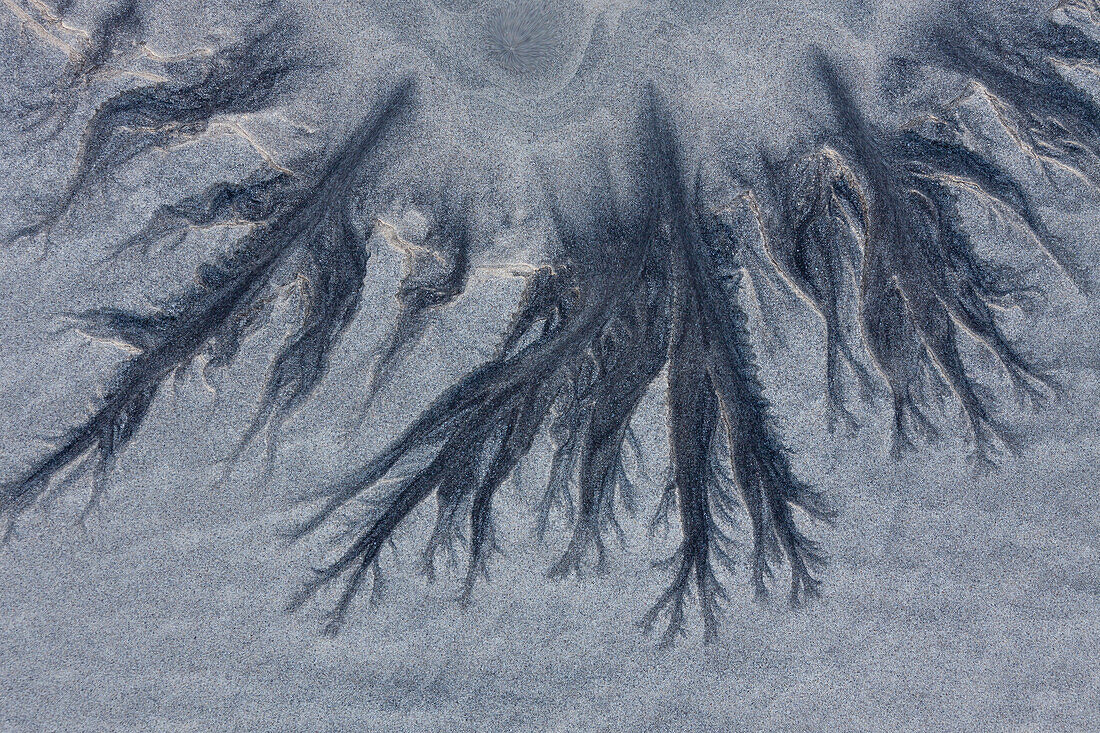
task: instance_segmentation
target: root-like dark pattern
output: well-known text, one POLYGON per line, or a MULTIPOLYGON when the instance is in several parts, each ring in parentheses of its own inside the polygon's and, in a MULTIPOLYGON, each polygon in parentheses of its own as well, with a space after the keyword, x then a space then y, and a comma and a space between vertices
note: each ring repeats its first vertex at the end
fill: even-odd
POLYGON ((1012 447, 1015 442, 1007 427, 999 424, 976 382, 968 375, 959 353, 959 330, 966 332, 992 353, 1018 388, 1036 396, 1054 383, 1005 338, 994 317, 992 309, 1024 294, 1018 273, 986 266, 976 253, 956 207, 961 190, 979 191, 986 206, 1011 212, 1018 226, 1041 244, 1051 240, 1019 186, 993 162, 966 148, 960 141, 910 130, 898 133, 879 130, 865 119, 844 78, 828 59, 818 57, 818 69, 845 133, 837 140, 866 180, 865 220, 859 228, 865 230, 860 313, 863 334, 873 359, 885 377, 895 404, 898 449, 908 443, 907 426, 926 433, 935 429, 921 411, 925 375, 942 382, 960 403, 974 442, 976 461, 988 465, 994 440, 1012 447))
MULTIPOLYGON (((442 32, 417 59, 440 66, 423 100, 413 77, 392 86, 349 134, 289 172, 271 167, 161 206, 111 253, 115 258, 177 247, 194 229, 231 224, 247 228, 232 250, 199 268, 198 283, 147 314, 106 307, 68 316, 75 328, 133 352, 111 377, 101 403, 50 452, 2 487, 0 506, 9 539, 22 513, 91 473, 91 507, 125 447, 134 439, 165 380, 202 357, 207 371, 232 363, 246 338, 268 323, 278 295, 296 291, 301 317, 273 357, 255 413, 230 460, 267 429, 271 451, 280 425, 313 394, 359 309, 374 232, 407 256, 395 325, 363 362, 371 368, 362 404, 379 401, 436 314, 459 299, 479 266, 480 240, 501 218, 486 171, 467 171, 508 149, 542 176, 542 191, 518 208, 552 240, 544 262, 521 268, 526 289, 494 354, 444 391, 375 457, 307 498, 315 504, 293 535, 334 534, 333 553, 289 604, 297 609, 331 584, 338 594, 326 630, 337 631, 368 582, 375 601, 382 584, 381 553, 419 507, 434 499, 435 521, 418 565, 429 578, 465 550, 464 604, 499 548, 493 509, 501 487, 545 433, 551 445, 548 482, 537 493, 535 531, 540 539, 562 518, 572 534, 548 575, 559 578, 607 568, 610 536, 626 537, 624 523, 654 486, 640 471, 643 450, 631 427, 648 393, 666 379, 669 479, 653 490, 653 527, 677 525, 668 586, 641 622, 648 629, 663 621, 665 645, 686 631, 687 599, 697 597, 705 641, 715 640, 729 580, 745 564, 756 595, 767 595, 774 575, 786 565, 792 605, 819 594, 826 553, 805 527, 836 517, 824 495, 797 477, 765 392, 785 375, 767 367, 743 297, 752 281, 766 333, 779 334, 788 304, 759 296, 757 276, 766 268, 822 321, 826 426, 857 426, 851 386, 868 405, 885 392, 893 415, 893 452, 950 431, 940 406, 958 406, 980 467, 1020 441, 964 356, 968 340, 986 349, 1019 394, 1036 402, 1058 390, 1049 370, 1006 335, 999 311, 1033 303, 1041 293, 1034 274, 991 260, 975 210, 1035 249, 1082 293, 1091 285, 1085 262, 1036 192, 1042 185, 1054 197, 1070 179, 1091 195, 1100 185, 1100 114, 1095 97, 1069 80, 1065 68, 1100 62, 1094 1, 1062 2, 1051 15, 1010 8, 986 23, 987 3, 959 0, 907 30, 905 53, 886 66, 878 87, 862 83, 857 62, 809 43, 800 51, 806 97, 820 102, 820 114, 779 141, 745 139, 717 145, 692 124, 673 77, 639 63, 627 79, 613 78, 604 64, 631 31, 656 41, 676 30, 645 13, 593 20, 588 47, 570 50, 584 15, 582 3, 475 3, 485 17, 462 16, 473 48, 450 55, 442 32), (530 92, 536 106, 557 104, 548 79, 574 97, 600 93, 598 161, 554 178, 549 137, 571 127, 549 112, 501 149, 478 121, 439 119, 437 100, 475 88, 469 110, 483 110, 483 90, 499 81, 512 102, 530 92), (382 190, 395 155, 407 152, 454 129, 476 141, 459 155, 393 190, 382 190), (412 201, 427 214, 422 242, 411 243, 380 208, 397 200, 412 201), (1021 166, 968 123, 968 106, 984 106, 1021 166), (753 540, 743 559, 734 540, 741 512, 753 540), (904 123, 880 108, 884 102, 905 107, 904 123), (956 85, 964 94, 947 102, 941 86, 956 85)), ((295 90, 303 64, 291 49, 298 29, 279 16, 239 43, 196 61, 172 80, 124 91, 98 107, 86 125, 74 175, 41 217, 18 235, 46 234, 103 179, 148 149, 203 131, 219 116, 266 110, 295 90)), ((141 26, 139 7, 125 2, 88 45, 85 75, 109 62, 119 39, 141 26)), ((518 102, 499 116, 539 115, 518 102)))
POLYGON ((38 219, 14 232, 13 241, 33 236, 47 236, 70 210, 76 201, 112 172, 151 148, 162 147, 201 134, 215 117, 253 112, 267 108, 290 83, 294 72, 306 65, 290 54, 294 33, 290 18, 277 13, 267 19, 251 36, 204 59, 189 73, 180 78, 124 91, 99 105, 85 127, 73 175, 57 199, 42 204, 43 213, 38 219))
MULTIPOLYGON (((257 227, 230 252, 198 270, 198 286, 167 301, 159 312, 149 315, 102 309, 72 316, 80 329, 93 336, 121 342, 138 353, 118 369, 93 415, 60 439, 61 447, 35 463, 20 477, 3 485, 3 510, 9 519, 5 539, 10 537, 16 517, 42 495, 50 482, 84 459, 92 459, 98 478, 112 465, 140 425, 162 383, 203 355, 207 371, 232 362, 244 339, 263 325, 273 302, 273 287, 301 281, 303 318, 274 357, 256 415, 241 444, 249 442, 270 420, 281 421, 310 394, 327 367, 330 351, 355 314, 367 259, 365 244, 371 226, 354 221, 347 198, 362 194, 377 172, 374 154, 382 140, 407 116, 414 102, 412 83, 400 86, 320 169, 313 180, 273 201, 262 195, 270 181, 260 179, 234 200, 249 200, 266 225, 257 227)), ((224 185, 207 191, 208 207, 223 210, 234 206, 224 203, 224 185)))
POLYGON ((439 224, 428 235, 428 241, 407 255, 410 259, 407 276, 402 280, 397 296, 400 308, 396 322, 385 342, 379 349, 373 365, 373 373, 366 401, 368 405, 393 377, 395 367, 412 346, 418 342, 429 322, 432 314, 453 301, 465 288, 470 270, 471 235, 465 207, 455 207, 450 201, 444 201, 436 213, 439 224))

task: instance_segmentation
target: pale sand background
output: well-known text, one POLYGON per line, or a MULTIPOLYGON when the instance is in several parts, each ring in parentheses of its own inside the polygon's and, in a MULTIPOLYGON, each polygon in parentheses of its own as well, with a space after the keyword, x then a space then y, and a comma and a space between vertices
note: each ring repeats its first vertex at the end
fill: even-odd
MULTIPOLYGON (((407 568, 396 572, 388 549, 389 585, 381 608, 360 603, 337 639, 318 636, 320 604, 288 617, 281 607, 315 554, 278 539, 290 516, 285 499, 369 455, 449 381, 485 357, 519 292, 516 281, 476 281, 426 336, 357 439, 345 439, 340 421, 365 381, 353 357, 380 340, 391 322, 401 259, 376 239, 364 306, 317 395, 288 428, 270 486, 256 486, 256 452, 221 486, 217 459, 243 427, 280 327, 266 329, 219 380, 216 400, 196 377, 160 395, 139 440, 125 453, 102 507, 84 531, 70 523, 80 497, 62 498, 49 517, 33 511, 14 546, 0 553, 0 727, 12 731, 619 730, 1100 731, 1100 486, 1096 307, 1056 286, 1053 305, 1024 336, 1055 346, 1070 394, 1038 415, 1019 415, 1031 445, 997 475, 972 477, 955 443, 890 462, 884 455, 884 408, 856 438, 828 437, 821 428, 819 330, 805 312, 793 317, 788 331, 808 334, 775 362, 793 376, 771 391, 802 477, 825 489, 844 510, 836 528, 819 533, 832 558, 822 600, 794 613, 777 597, 769 607, 754 604, 743 578, 733 583, 720 643, 703 648, 694 619, 689 638, 663 653, 634 626, 666 579, 648 566, 673 544, 639 535, 614 556, 608 575, 553 583, 542 576, 564 539, 541 549, 530 538, 530 506, 546 464, 538 455, 498 502, 508 550, 468 611, 457 608, 454 575, 429 588, 407 568)), ((220 244, 214 235, 196 238, 176 256, 102 267, 96 255, 161 201, 204 180, 245 173, 258 162, 250 147, 235 137, 211 137, 172 155, 147 154, 126 169, 65 230, 44 260, 41 250, 0 250, 0 471, 12 472, 36 450, 35 437, 69 425, 118 358, 118 352, 73 334, 53 335, 59 312, 100 304, 139 304, 142 293, 161 294, 185 280, 203 249, 220 244)), ((59 186, 74 150, 78 127, 72 126, 51 147, 26 154, 5 142, 0 187, 5 225, 18 222, 25 192, 59 186)), ((64 62, 18 34, 10 17, 0 14, 1 86, 10 101, 28 82, 58 74, 64 62)), ((652 478, 663 472, 659 382, 638 425, 653 455, 645 467, 652 478)), ((425 518, 398 545, 405 561, 421 547, 425 518)), ((185 23, 183 9, 155 14, 163 37, 185 23)))

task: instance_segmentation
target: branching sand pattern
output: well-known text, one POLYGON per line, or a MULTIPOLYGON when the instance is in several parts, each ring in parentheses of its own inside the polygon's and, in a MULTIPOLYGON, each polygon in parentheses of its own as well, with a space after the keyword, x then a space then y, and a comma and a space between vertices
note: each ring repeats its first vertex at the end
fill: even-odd
MULTIPOLYGON (((389 191, 390 172, 424 143, 409 132, 434 114, 440 77, 474 101, 497 88, 506 117, 533 107, 559 105, 563 113, 538 131, 566 129, 569 106, 587 95, 606 99, 611 126, 596 148, 627 151, 606 155, 576 197, 545 173, 530 204, 555 246, 549 263, 516 267, 527 288, 496 353, 441 394, 377 456, 306 497, 314 508, 294 536, 340 527, 335 553, 289 602, 296 609, 331 583, 340 588, 327 628, 337 630, 358 593, 381 577, 380 552, 418 505, 434 500, 438 512, 419 567, 432 577, 440 557, 466 552, 465 601, 497 548, 492 499, 546 430, 555 450, 537 521, 542 535, 559 509, 571 523, 571 541, 548 574, 561 578, 605 562, 608 540, 652 483, 638 480, 631 420, 654 381, 666 379, 671 477, 656 487, 655 528, 676 517, 680 546, 665 564, 671 582, 642 620, 668 643, 685 631, 687 600, 695 595, 707 640, 717 636, 725 573, 744 561, 731 539, 744 513, 752 540, 747 559, 754 593, 766 595, 777 568, 787 565, 792 604, 818 593, 825 557, 805 527, 835 517, 827 499, 796 476, 764 394, 765 382, 741 293, 776 275, 819 316, 824 327, 826 418, 830 426, 855 427, 847 385, 893 412, 895 453, 961 426, 981 468, 1020 442, 960 353, 970 339, 990 353, 1021 397, 1037 402, 1058 392, 1048 365, 1007 338, 998 313, 1030 303, 1037 291, 1031 276, 982 254, 965 214, 975 206, 1041 251, 1075 289, 1090 290, 1089 268, 1043 216, 1028 175, 1094 192, 1100 180, 1100 106, 1066 71, 1092 73, 1100 59, 1096 4, 1079 0, 1040 13, 1031 2, 999 10, 976 0, 931 3, 869 77, 857 61, 810 38, 800 47, 800 78, 822 107, 781 145, 762 139, 707 148, 698 129, 686 125, 677 75, 654 70, 683 59, 685 15, 520 0, 504 3, 427 3, 421 18, 430 73, 404 69, 343 139, 284 165, 253 139, 266 164, 244 181, 225 181, 160 208, 115 254, 144 256, 179 244, 194 228, 244 226, 234 249, 199 268, 196 282, 147 314, 107 307, 68 316, 81 332, 123 345, 131 354, 109 381, 97 406, 32 465, 3 483, 0 504, 10 542, 25 512, 87 472, 94 505, 119 455, 139 434, 153 399, 170 376, 201 359, 207 372, 231 363, 245 338, 264 326, 279 294, 296 285, 303 316, 273 358, 256 413, 233 456, 264 432, 273 451, 281 424, 312 395, 359 306, 373 234, 407 256, 396 325, 369 360, 372 373, 363 403, 376 401, 434 316, 461 295, 478 266, 475 247, 483 222, 466 172, 389 191), (1010 166, 967 121, 972 108, 986 108, 1030 170, 1010 166), (383 201, 414 199, 426 222, 415 245, 388 219, 383 201), (637 56, 628 73, 607 71, 624 47, 637 56), (961 423, 938 417, 951 404, 962 410, 961 423), (947 85, 957 97, 914 93, 947 85)), ((145 80, 102 103, 86 121, 74 173, 64 190, 10 240, 47 239, 93 183, 151 149, 275 107, 309 71, 293 50, 303 26, 288 9, 272 7, 247 38, 167 65, 163 81, 145 80)), ((73 57, 74 77, 87 78, 111 59, 121 37, 133 37, 142 22, 138 4, 123 4, 91 32, 75 32, 43 4, 3 0, 21 24, 73 57)), ((703 35, 690 53, 708 57, 703 35)), ((494 170, 474 157, 485 179, 494 170)))

